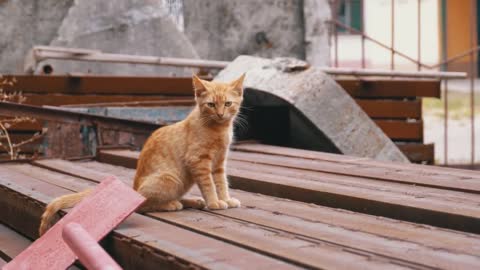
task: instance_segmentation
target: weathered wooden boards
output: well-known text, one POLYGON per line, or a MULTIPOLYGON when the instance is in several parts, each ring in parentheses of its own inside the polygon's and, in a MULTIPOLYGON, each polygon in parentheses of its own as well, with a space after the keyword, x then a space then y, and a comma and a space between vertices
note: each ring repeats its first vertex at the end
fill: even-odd
MULTIPOLYGON (((134 214, 105 239, 104 247, 122 267, 127 269, 182 268, 188 267, 220 269, 272 269, 295 268, 332 269, 474 269, 480 268, 480 237, 478 230, 480 196, 478 176, 475 172, 408 164, 385 163, 367 159, 255 144, 242 144, 234 147, 229 162, 228 172, 233 186, 244 190, 233 189, 231 193, 242 201, 242 208, 223 211, 194 210, 190 209, 172 213, 149 213, 145 215, 134 214), (403 220, 417 219, 436 226, 408 222, 403 220), (353 209, 354 212, 338 208, 353 209), (275 197, 258 194, 269 194, 275 197)), ((0 165, 0 207, 7 211, 0 216, 0 221, 29 237, 36 237, 37 222, 44 203, 59 195, 83 190, 96 184, 108 175, 114 175, 131 186, 138 152, 123 150, 100 150, 97 161, 36 160, 30 164, 9 163, 0 165)), ((191 194, 199 196, 199 191, 194 189, 191 194)))
MULTIPOLYGON (((387 256, 393 261, 412 268, 424 267, 453 268, 458 267, 458 263, 472 260, 472 268, 480 255, 480 238, 471 234, 451 231, 433 227, 371 216, 337 209, 311 205, 236 190, 232 190, 232 195, 242 200, 244 207, 240 209, 233 209, 226 211, 203 211, 191 210, 175 213, 152 213, 147 216, 185 228, 266 254, 311 267, 327 260, 341 261, 333 247, 340 245, 346 250, 369 256, 387 256), (316 253, 318 249, 297 248, 302 245, 300 240, 309 240, 312 246, 321 245, 333 245, 327 258, 316 253), (260 233, 262 228, 267 228, 269 232, 260 233), (470 255, 457 257, 456 256, 465 252, 470 255)), ((71 162, 58 160, 35 161, 36 166, 79 177, 86 181, 98 181, 109 174, 116 174, 127 183, 132 183, 134 170, 96 162, 71 162)), ((198 191, 193 191, 194 195, 198 195, 198 191)))
POLYGON ((77 256, 62 238, 63 228, 73 222, 85 230, 87 235, 98 242, 101 239, 133 212, 145 199, 113 176, 109 176, 102 180, 88 197, 77 205, 64 217, 58 222, 41 237, 20 254, 11 262, 4 267, 5 270, 28 270, 33 268, 41 270, 45 270, 64 269, 68 267, 76 260, 77 256))
MULTIPOLYGON (((133 214, 118 228, 108 235, 104 242, 104 247, 124 269, 184 269, 188 268, 199 269, 205 268, 216 269, 245 269, 252 265, 262 269, 291 269, 295 266, 212 238, 137 214, 133 214)), ((46 170, 29 174, 33 171, 21 166, 31 166, 26 164, 20 165, 0 165, 0 207, 2 211, 0 218, 2 223, 8 225, 29 238, 36 238, 40 216, 44 209, 44 205, 55 197, 72 192, 78 188, 86 188, 91 186, 92 182, 82 182, 75 178, 69 177, 63 174, 53 174, 46 170), (73 184, 70 188, 65 188, 58 184, 63 182, 73 184)))
MULTIPOLYGON (((417 165, 406 165, 375 161, 367 159, 285 148, 260 145, 237 145, 231 153, 227 171, 233 188, 284 198, 382 216, 470 232, 480 233, 480 176, 475 172, 417 165)), ((100 161, 128 167, 135 168, 137 152, 125 150, 104 150, 99 153, 98 157, 100 161)))

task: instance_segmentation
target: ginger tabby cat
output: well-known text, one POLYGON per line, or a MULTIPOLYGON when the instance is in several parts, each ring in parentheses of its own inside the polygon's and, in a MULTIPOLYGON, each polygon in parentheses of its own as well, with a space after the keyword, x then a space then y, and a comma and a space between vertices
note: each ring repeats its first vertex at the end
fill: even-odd
MULTIPOLYGON (((243 84, 245 74, 235 81, 228 83, 204 81, 193 75, 193 83, 195 94, 196 106, 186 119, 175 124, 158 129, 147 140, 141 152, 138 162, 133 188, 148 200, 136 212, 169 211, 177 211, 185 207, 202 208, 206 206, 213 210, 240 207, 240 201, 229 196, 228 184, 225 171, 227 154, 233 135, 233 122, 238 114, 243 98, 243 84), (196 182, 204 198, 182 198, 196 182)), ((73 207, 92 191, 86 190, 78 193, 62 196, 52 201, 47 207, 42 217, 39 232, 41 236, 51 225, 55 213, 61 209, 73 207)))

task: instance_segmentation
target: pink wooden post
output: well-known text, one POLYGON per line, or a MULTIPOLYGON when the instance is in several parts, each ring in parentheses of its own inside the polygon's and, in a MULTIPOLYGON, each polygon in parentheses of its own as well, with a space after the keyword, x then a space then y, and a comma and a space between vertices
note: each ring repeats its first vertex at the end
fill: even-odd
MULTIPOLYGON (((126 218, 140 205, 144 202, 145 198, 123 183, 114 177, 109 177, 96 186, 93 192, 70 211, 58 222, 40 238, 1 269, 3 270, 63 270, 70 266, 76 259, 80 255, 91 256, 92 250, 81 248, 89 245, 85 237, 81 236, 79 252, 74 252, 63 239, 64 227, 70 224, 75 223, 79 224, 83 230, 87 231, 88 238, 99 241, 126 218)), ((73 235, 70 239, 75 246, 77 236, 73 235)), ((66 232, 67 235, 78 232, 73 224, 73 232, 66 232)), ((95 260, 100 255, 94 254, 95 260)), ((120 269, 117 264, 114 269, 120 269)), ((104 270, 109 268, 94 268, 104 270)))
POLYGON ((86 230, 80 225, 77 223, 73 222, 65 225, 62 232, 62 237, 65 242, 77 256, 82 264, 89 270, 121 270, 122 268, 115 262, 86 230))

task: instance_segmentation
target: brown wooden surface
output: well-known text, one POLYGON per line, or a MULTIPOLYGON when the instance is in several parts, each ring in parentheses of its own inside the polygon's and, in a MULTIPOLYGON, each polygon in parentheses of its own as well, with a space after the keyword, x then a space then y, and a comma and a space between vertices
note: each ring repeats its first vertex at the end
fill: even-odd
POLYGON ((389 118, 393 119, 400 118, 411 118, 420 119, 422 116, 422 105, 420 100, 383 100, 377 99, 373 100, 369 99, 356 99, 357 104, 372 118, 389 118))
POLYGON ((396 143, 397 147, 407 156, 410 161, 415 162, 421 162, 425 161, 428 164, 433 164, 434 162, 434 144, 409 143, 396 143))
POLYGON ((358 80, 344 80, 340 79, 336 81, 353 97, 364 98, 388 98, 390 97, 395 98, 412 97, 440 97, 440 80, 402 80, 380 79, 358 80))
MULTIPOLYGON (((392 169, 374 165, 331 162, 301 158, 231 151, 228 167, 228 174, 233 188, 301 201, 383 216, 472 232, 480 233, 480 213, 475 205, 480 203, 480 198, 478 194, 480 187, 475 178, 465 178, 462 174, 454 172, 450 174, 424 175, 408 169, 392 169), (423 187, 409 184, 413 181, 423 185, 423 187), (463 189, 468 192, 458 192, 463 189)), ((101 150, 98 157, 100 161, 135 168, 138 152, 123 150, 101 150)))
MULTIPOLYGON (((239 198, 245 207, 241 209, 231 209, 227 211, 210 211, 206 212, 194 210, 174 213, 149 213, 151 217, 234 243, 257 249, 262 253, 266 248, 270 254, 282 254, 282 256, 296 260, 298 255, 309 253, 308 249, 291 250, 287 253, 277 253, 281 250, 269 245, 274 243, 286 251, 299 240, 295 235, 300 235, 314 242, 339 244, 352 251, 357 250, 364 253, 374 252, 379 255, 385 255, 393 259, 401 259, 411 267, 416 268, 417 264, 448 268, 458 266, 455 256, 438 257, 439 253, 435 249, 446 247, 445 243, 450 243, 448 249, 459 253, 477 254, 472 249, 480 249, 480 243, 466 237, 462 237, 462 233, 442 231, 434 228, 418 226, 405 222, 386 219, 379 219, 371 216, 330 208, 303 204, 299 202, 290 201, 232 189, 232 196, 239 198), (284 237, 293 236, 287 245, 282 241, 276 242, 280 239, 271 237, 277 230, 281 230, 284 237), (268 228, 270 232, 262 236, 255 236, 259 225, 268 228), (414 258, 408 254, 414 251, 418 255, 414 258), (236 221, 249 224, 249 229, 236 221), (261 237, 263 241, 259 244, 257 237, 261 237)), ((80 177, 86 181, 98 181, 110 174, 119 174, 126 183, 131 184, 135 171, 131 169, 123 168, 96 162, 70 162, 59 160, 45 160, 34 163, 44 168, 80 177)), ((316 266, 315 260, 320 259, 320 263, 326 263, 336 256, 333 248, 332 253, 321 256, 317 254, 302 263, 307 264, 312 263, 316 266)), ((42 174, 37 170, 32 170, 30 174, 42 174)), ((199 191, 195 189, 193 195, 199 196, 199 191)), ((52 181, 63 177, 49 177, 52 181)), ((61 181, 56 181, 55 185, 62 185, 61 181)), ((468 263, 468 257, 460 263, 468 263)))
MULTIPOLYGON (((12 86, 5 87, 6 91, 15 90, 20 90, 24 93, 63 94, 75 95, 92 94, 107 94, 120 95, 124 94, 143 95, 166 95, 189 96, 193 95, 192 84, 191 78, 173 77, 143 77, 137 76, 133 77, 119 76, 96 76, 84 75, 78 76, 56 75, 15 75, 17 82, 12 86)), ((8 79, 12 76, 4 76, 8 79)))
MULTIPOLYGON (((192 85, 191 78, 187 77, 144 77, 136 76, 132 77, 120 76, 102 76, 80 75, 76 76, 56 75, 15 75, 17 82, 13 87, 7 87, 6 90, 20 90, 26 93, 53 93, 72 94, 76 95, 81 94, 114 94, 119 95, 124 94, 145 95, 143 94, 181 95, 192 96, 192 85)), ((340 79, 336 81, 351 94, 355 97, 440 97, 440 82, 436 80, 388 80, 384 79, 366 80, 344 80, 340 79)), ((4 76, 8 78, 12 76, 4 76)))
POLYGON ((39 94, 25 93, 26 101, 23 103, 38 106, 49 105, 53 106, 86 104, 105 103, 116 103, 129 102, 131 103, 145 101, 158 101, 167 102, 170 100, 180 100, 191 101, 194 97, 174 97, 154 94, 150 95, 136 95, 132 94, 128 95, 113 94, 99 95, 84 94, 80 95, 56 94, 39 94))
MULTIPOLYGON (((133 214, 105 238, 105 248, 124 269, 184 269, 248 269, 248 266, 254 265, 262 269, 295 269, 298 268, 281 260, 256 253, 252 251, 163 222, 137 214, 133 214)), ((58 196, 72 193, 77 188, 83 188, 91 187, 93 183, 64 175, 52 173, 46 170, 42 172, 37 170, 32 174, 32 167, 27 164, 12 165, 9 169, 0 165, 0 172, 2 176, 0 180, 0 205, 5 212, 0 217, 0 221, 14 228, 24 235, 33 238, 37 238, 38 223, 45 204, 58 196)))
POLYGON ((384 132, 387 136, 394 140, 401 140, 416 141, 423 142, 423 121, 408 122, 403 120, 378 120, 373 120, 384 132))

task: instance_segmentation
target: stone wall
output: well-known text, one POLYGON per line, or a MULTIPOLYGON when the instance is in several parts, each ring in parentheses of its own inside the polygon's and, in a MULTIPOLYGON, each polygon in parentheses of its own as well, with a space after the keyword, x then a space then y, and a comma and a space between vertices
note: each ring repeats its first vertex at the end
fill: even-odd
MULTIPOLYGON (((22 0, 0 0, 0 24, 2 28, 0 35, 0 73, 22 72, 24 56, 33 45, 51 45, 97 49, 107 52, 132 54, 225 60, 229 61, 241 54, 248 54, 267 57, 289 56, 307 60, 315 65, 328 65, 329 44, 327 21, 330 17, 330 9, 327 0, 197 0, 88 0, 44 0, 40 1, 22 0)), ((108 73, 113 74, 166 75, 191 74, 191 70, 166 67, 156 67, 141 65, 113 64, 102 64, 56 61, 50 61, 54 66, 55 73, 76 72, 108 73)))

